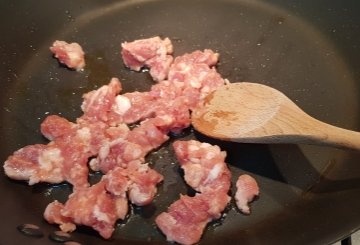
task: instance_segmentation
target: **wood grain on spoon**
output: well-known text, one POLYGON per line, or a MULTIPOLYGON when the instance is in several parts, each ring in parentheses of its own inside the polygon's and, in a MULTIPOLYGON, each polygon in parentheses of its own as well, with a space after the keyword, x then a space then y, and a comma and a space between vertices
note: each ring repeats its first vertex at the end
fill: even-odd
POLYGON ((282 93, 276 89, 263 85, 254 83, 243 82, 224 85, 205 98, 204 107, 196 109, 192 114, 192 122, 195 128, 200 132, 208 136, 224 140, 247 143, 300 143, 326 145, 341 148, 348 148, 360 150, 360 133, 333 126, 320 121, 310 116, 303 111, 293 102, 282 93))

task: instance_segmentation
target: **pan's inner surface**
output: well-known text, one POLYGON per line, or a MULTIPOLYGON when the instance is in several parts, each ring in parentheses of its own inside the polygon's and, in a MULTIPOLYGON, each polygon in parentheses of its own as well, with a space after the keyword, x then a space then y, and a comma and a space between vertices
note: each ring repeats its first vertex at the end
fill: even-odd
MULTIPOLYGON (((3 127, 1 129, 2 161, 15 150, 29 144, 46 142, 39 132, 39 124, 48 114, 58 114, 72 120, 80 116, 81 94, 107 83, 111 77, 119 77, 123 84, 124 92, 137 90, 142 91, 148 90, 153 83, 148 74, 131 72, 124 68, 120 56, 120 42, 158 35, 172 39, 176 56, 199 49, 210 48, 220 53, 221 59, 218 69, 223 76, 233 82, 242 81, 251 81, 263 83, 279 89, 300 105, 305 111, 321 120, 354 130, 359 127, 358 89, 341 55, 321 33, 309 24, 287 12, 266 4, 243 1, 123 1, 102 8, 90 10, 83 15, 69 18, 68 22, 53 35, 47 36, 41 44, 37 44, 30 59, 20 71, 5 96, 1 118, 3 127), (48 48, 55 39, 79 42, 85 50, 87 65, 84 72, 74 72, 59 66, 56 60, 52 58, 48 48)), ((203 244, 217 243, 221 237, 234 236, 248 242, 255 242, 252 232, 263 224, 282 221, 276 217, 286 216, 289 207, 298 205, 312 195, 311 189, 319 180, 322 174, 331 163, 344 164, 348 156, 343 151, 313 146, 278 145, 274 146, 238 144, 219 142, 204 137, 189 129, 179 136, 173 136, 169 143, 152 153, 147 159, 153 167, 166 176, 152 205, 143 208, 132 207, 130 216, 127 220, 119 222, 110 244, 123 240, 134 243, 138 241, 165 241, 163 235, 156 229, 154 218, 182 194, 190 193, 183 180, 171 147, 173 140, 194 138, 218 144, 228 152, 228 158, 234 181, 239 174, 247 172, 256 177, 261 189, 261 197, 252 204, 253 212, 250 216, 244 216, 237 211, 232 203, 222 219, 209 225, 202 240, 203 244)), ((65 201, 71 189, 67 184, 54 186, 43 184, 30 187, 3 177, 1 179, 2 192, 6 201, 7 212, 20 214, 4 227, 10 235, 19 236, 15 229, 16 225, 26 222, 40 223, 45 230, 56 229, 42 221, 42 213, 47 204, 53 200, 65 201)), ((107 244, 96 233, 82 227, 73 235, 83 244, 107 244)), ((71 17, 71 9, 64 8, 64 12, 71 17)), ((98 178, 94 173, 91 180, 98 178)), ((321 240, 314 235, 312 239, 321 240)), ((265 240, 259 237, 258 241, 265 240)))

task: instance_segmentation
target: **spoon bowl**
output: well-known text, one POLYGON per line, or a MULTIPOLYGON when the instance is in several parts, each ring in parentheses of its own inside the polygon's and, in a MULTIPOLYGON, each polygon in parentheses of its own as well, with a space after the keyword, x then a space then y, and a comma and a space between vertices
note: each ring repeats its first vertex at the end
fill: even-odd
POLYGON ((360 133, 353 131, 333 126, 320 121, 307 114, 285 95, 279 91, 275 89, 265 85, 254 83, 243 82, 239 83, 230 83, 219 88, 205 98, 204 106, 200 107, 193 111, 192 116, 192 123, 196 130, 210 137, 228 141, 247 143, 300 143, 326 145, 341 148, 347 148, 360 150, 360 133))

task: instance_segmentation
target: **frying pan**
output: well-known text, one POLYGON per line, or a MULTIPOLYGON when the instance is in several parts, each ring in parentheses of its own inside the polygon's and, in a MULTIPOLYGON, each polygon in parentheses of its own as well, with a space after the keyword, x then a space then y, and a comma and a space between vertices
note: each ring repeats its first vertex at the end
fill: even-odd
MULTIPOLYGON (((147 91, 153 83, 148 74, 132 72, 125 68, 119 55, 121 42, 159 35, 172 38, 176 56, 199 49, 211 48, 221 54, 218 71, 231 81, 255 81, 272 86, 286 94, 308 113, 323 121, 352 130, 360 130, 360 75, 358 67, 360 60, 359 1, 281 1, 251 1, 239 0, 215 1, 183 0, 125 1, 67 0, 59 1, 37 0, 16 1, 4 0, 0 2, 1 22, 0 52, 1 56, 0 158, 2 163, 14 151, 26 145, 47 142, 39 133, 39 124, 48 114, 57 114, 72 120, 81 115, 80 106, 82 94, 105 84, 114 76, 122 80, 125 91, 147 91), (71 71, 58 64, 47 49, 55 39, 80 42, 86 52, 87 65, 84 72, 71 71)), ((227 161, 235 179, 240 173, 250 173, 258 180, 261 190, 260 198, 252 204, 253 213, 249 216, 239 214, 232 201, 221 219, 208 225, 200 244, 329 244, 347 236, 360 227, 360 153, 315 146, 285 145, 238 144, 214 141, 188 129, 181 135, 172 136, 170 141, 147 158, 153 167, 166 176, 152 205, 140 208, 132 206, 130 218, 118 222, 113 237, 107 242, 89 228, 81 227, 71 235, 73 239, 83 244, 166 244, 165 238, 154 224, 154 218, 168 207, 179 195, 192 192, 184 182, 171 146, 173 140, 194 138, 219 145, 228 152, 227 161)), ((0 244, 52 244, 47 236, 58 228, 45 222, 42 218, 43 209, 54 199, 64 202, 72 188, 66 184, 55 185, 39 184, 32 186, 8 179, 1 169, 0 184, 1 195, 0 208, 0 244), (39 225, 46 236, 40 238, 26 237, 15 228, 24 222, 39 225)), ((90 177, 91 182, 98 180, 100 175, 93 172, 90 177)))

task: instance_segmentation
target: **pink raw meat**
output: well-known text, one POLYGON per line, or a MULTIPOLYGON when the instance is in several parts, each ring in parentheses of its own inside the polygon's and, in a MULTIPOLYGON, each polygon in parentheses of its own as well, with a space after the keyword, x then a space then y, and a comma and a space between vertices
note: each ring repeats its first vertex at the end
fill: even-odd
POLYGON ((236 184, 237 190, 235 196, 236 204, 240 211, 246 214, 250 214, 250 209, 249 204, 255 197, 259 195, 259 187, 255 179, 249 175, 245 174, 239 176, 237 181, 236 184))
POLYGON ((200 239, 206 226, 211 220, 220 218, 222 212, 230 200, 230 198, 226 193, 220 192, 211 192, 213 193, 201 194, 197 194, 193 197, 185 196, 180 196, 180 199, 171 204, 167 211, 160 214, 156 217, 155 221, 160 230, 166 235, 168 241, 174 241, 178 243, 188 245, 197 243, 200 239))
POLYGON ((124 219, 127 213, 128 206, 126 198, 122 196, 115 196, 107 192, 105 187, 106 183, 102 181, 88 188, 77 190, 69 196, 69 198, 64 205, 60 204, 56 201, 49 204, 44 213, 44 218, 50 223, 55 223, 60 224, 60 228, 65 232, 71 232, 76 228, 75 224, 79 224, 89 226, 98 231, 101 236, 107 239, 110 238, 114 230, 115 223, 119 218, 124 219))
POLYGON ((188 141, 177 141, 173 144, 176 155, 181 167, 183 168, 185 181, 193 188, 197 191, 204 193, 205 192, 222 192, 227 193, 230 188, 230 182, 231 174, 225 162, 226 152, 220 150, 219 146, 213 146, 207 143, 203 143, 193 140, 188 141))
POLYGON ((61 63, 65 64, 67 67, 78 70, 82 70, 85 66, 85 61, 84 56, 85 54, 81 46, 77 43, 68 43, 64 41, 60 41, 56 40, 52 45, 50 48, 50 50, 59 61, 61 63))
MULTIPOLYGON (((190 125, 190 111, 196 107, 201 106, 204 97, 226 82, 214 68, 220 56, 211 50, 197 51, 177 57, 174 61, 172 55, 173 49, 170 39, 152 38, 122 43, 122 54, 125 65, 138 72, 142 67, 150 68, 150 74, 157 83, 148 92, 133 92, 120 94, 122 87, 118 78, 112 78, 109 84, 84 94, 81 108, 84 113, 74 123, 55 115, 48 116, 41 125, 41 133, 52 142, 45 145, 38 144, 24 147, 13 153, 4 164, 5 173, 11 178, 29 181, 30 185, 40 182, 59 183, 66 180, 74 186, 74 191, 64 205, 56 201, 50 204, 45 211, 44 216, 48 222, 59 224, 63 231, 72 232, 78 224, 92 227, 105 238, 109 238, 113 232, 116 219, 125 219, 128 209, 128 201, 139 206, 148 205, 154 198, 157 190, 156 185, 163 180, 163 176, 149 167, 144 158, 147 154, 160 146, 169 139, 168 132, 177 133, 190 125), (88 181, 88 159, 91 168, 96 171, 100 170, 105 174, 100 182, 90 187, 88 181), (126 124, 140 123, 131 130, 126 124)), ((220 217, 230 198, 227 194, 230 187, 230 173, 224 161, 226 154, 216 146, 193 141, 175 143, 174 148, 181 166, 185 173, 185 181, 196 190, 200 192, 193 197, 183 196, 171 205, 167 213, 162 213, 156 218, 156 222, 168 239, 185 244, 191 244, 199 240, 207 223, 220 217)), ((78 44, 68 44, 62 41, 56 41, 50 49, 58 59, 69 67, 79 70, 84 68, 84 53, 78 44)))
POLYGON ((163 180, 163 176, 158 173, 154 170, 150 169, 147 164, 132 164, 126 169, 118 167, 110 171, 102 177, 101 181, 90 187, 75 190, 69 197, 65 204, 62 204, 57 201, 50 203, 47 207, 44 213, 44 218, 50 223, 59 224, 62 231, 67 232, 71 232, 76 229, 76 225, 84 225, 89 226, 98 231, 101 236, 107 239, 110 238, 114 230, 115 222, 119 219, 125 219, 128 212, 128 207, 127 192, 131 202, 137 205, 141 206, 149 204, 154 198, 156 191, 156 185, 163 180))
POLYGON ((125 65, 131 69, 139 72, 141 68, 144 67, 150 68, 150 73, 155 81, 160 81, 164 80, 167 76, 170 65, 174 58, 170 55, 173 51, 173 47, 171 43, 170 39, 166 38, 163 41, 160 37, 156 36, 151 38, 138 40, 131 42, 125 42, 121 44, 122 48, 121 54, 125 65))
POLYGON ((120 81, 116 78, 112 78, 109 84, 103 86, 96 90, 91 91, 83 95, 84 100, 81 106, 82 111, 83 109, 84 115, 81 117, 91 121, 98 121, 98 120, 106 122, 108 121, 108 114, 115 101, 115 97, 122 89, 120 81))
POLYGON ((219 147, 193 140, 188 141, 176 141, 174 144, 175 153, 179 162, 185 173, 184 177, 186 182, 197 191, 202 192, 192 197, 186 196, 182 196, 169 207, 168 211, 160 214, 155 221, 157 225, 166 236, 168 241, 174 241, 185 245, 197 243, 200 239, 206 226, 210 221, 220 218, 221 214, 230 200, 230 197, 226 194, 229 191, 231 174, 224 161, 226 154, 221 151, 219 147))

